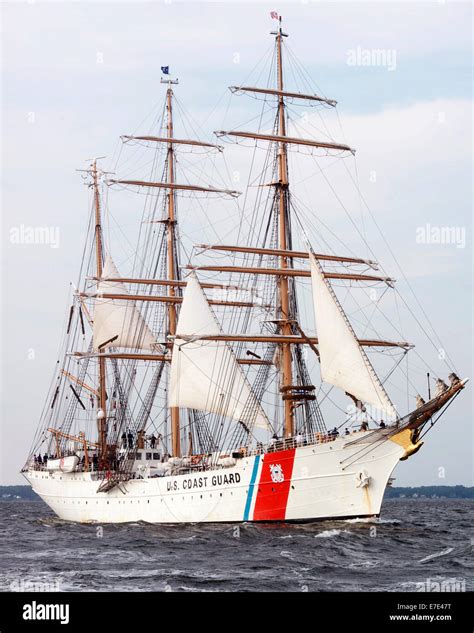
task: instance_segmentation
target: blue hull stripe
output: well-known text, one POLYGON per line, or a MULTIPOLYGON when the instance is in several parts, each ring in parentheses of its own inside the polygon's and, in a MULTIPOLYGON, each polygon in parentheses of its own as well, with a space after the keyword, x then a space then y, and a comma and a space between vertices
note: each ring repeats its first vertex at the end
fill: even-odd
POLYGON ((253 495, 254 488, 259 466, 260 456, 258 454, 255 458, 247 497, 243 520, 248 522, 253 495))

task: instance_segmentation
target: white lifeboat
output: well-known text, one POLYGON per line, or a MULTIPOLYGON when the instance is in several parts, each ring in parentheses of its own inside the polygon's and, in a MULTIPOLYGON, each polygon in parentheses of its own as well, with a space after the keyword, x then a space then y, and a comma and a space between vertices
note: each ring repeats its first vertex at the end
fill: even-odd
POLYGON ((76 455, 55 459, 48 459, 47 462, 46 469, 50 471, 59 471, 67 473, 74 472, 76 469, 79 462, 79 457, 76 455))

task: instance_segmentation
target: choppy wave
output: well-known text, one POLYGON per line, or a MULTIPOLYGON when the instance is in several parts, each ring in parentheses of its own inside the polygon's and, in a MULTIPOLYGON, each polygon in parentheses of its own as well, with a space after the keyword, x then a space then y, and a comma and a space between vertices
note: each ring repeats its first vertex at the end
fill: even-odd
POLYGON ((239 526, 223 524, 164 525, 142 523, 111 525, 80 525, 57 519, 42 502, 6 501, 1 503, 0 528, 4 536, 0 541, 0 591, 35 590, 35 582, 51 591, 51 582, 60 591, 276 591, 320 591, 329 588, 333 591, 418 591, 429 582, 450 582, 466 591, 474 589, 472 581, 474 565, 470 542, 472 502, 464 500, 426 499, 398 499, 385 502, 381 519, 354 519, 295 524, 262 524, 244 523, 239 526), (451 520, 455 511, 456 523, 451 520))
POLYGON ((454 547, 449 547, 441 551, 427 556, 418 561, 420 563, 424 563, 429 561, 446 555, 449 554, 454 551, 454 547))
POLYGON ((326 530, 315 535, 315 538, 329 538, 340 535, 342 533, 349 533, 351 532, 347 530, 335 529, 329 529, 331 530, 326 530))
POLYGON ((359 523, 382 524, 398 524, 402 522, 397 519, 389 519, 377 517, 370 518, 364 517, 362 518, 357 518, 347 519, 343 521, 346 523, 359 523))

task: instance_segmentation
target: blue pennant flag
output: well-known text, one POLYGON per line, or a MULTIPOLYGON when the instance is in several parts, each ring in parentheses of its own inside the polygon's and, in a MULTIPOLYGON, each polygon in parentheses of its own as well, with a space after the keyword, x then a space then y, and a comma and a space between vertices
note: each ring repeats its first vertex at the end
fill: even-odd
POLYGON ((162 65, 161 70, 165 75, 169 75, 169 66, 163 66, 162 65))

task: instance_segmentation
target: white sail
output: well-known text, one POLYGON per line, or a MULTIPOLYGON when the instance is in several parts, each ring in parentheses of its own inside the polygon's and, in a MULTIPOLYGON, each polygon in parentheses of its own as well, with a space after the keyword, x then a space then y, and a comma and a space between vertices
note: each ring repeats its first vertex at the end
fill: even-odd
POLYGON ((229 345, 224 341, 214 341, 198 340, 199 336, 218 335, 222 333, 200 285, 195 276, 190 276, 184 294, 177 326, 177 336, 174 343, 171 366, 169 405, 196 409, 220 414, 242 422, 247 425, 254 423, 256 427, 267 429, 269 425, 266 415, 251 388, 229 345))
POLYGON ((368 403, 385 412, 392 417, 396 416, 395 410, 372 365, 361 347, 349 322, 331 287, 324 277, 321 267, 314 255, 310 252, 310 258, 313 300, 318 340, 322 380, 338 387, 351 394, 364 403, 368 403))
MULTIPOLYGON (((97 297, 95 301, 93 324, 93 347, 96 352, 100 348, 113 346, 114 347, 133 348, 151 351, 156 343, 156 340, 141 314, 132 301, 113 299, 108 299, 97 297), (115 339, 104 346, 103 344, 111 340, 115 339)), ((125 285, 120 282, 107 281, 108 278, 119 278, 120 275, 111 257, 107 255, 103 270, 102 275, 97 287, 97 294, 118 294, 125 295, 129 293, 125 285)))

